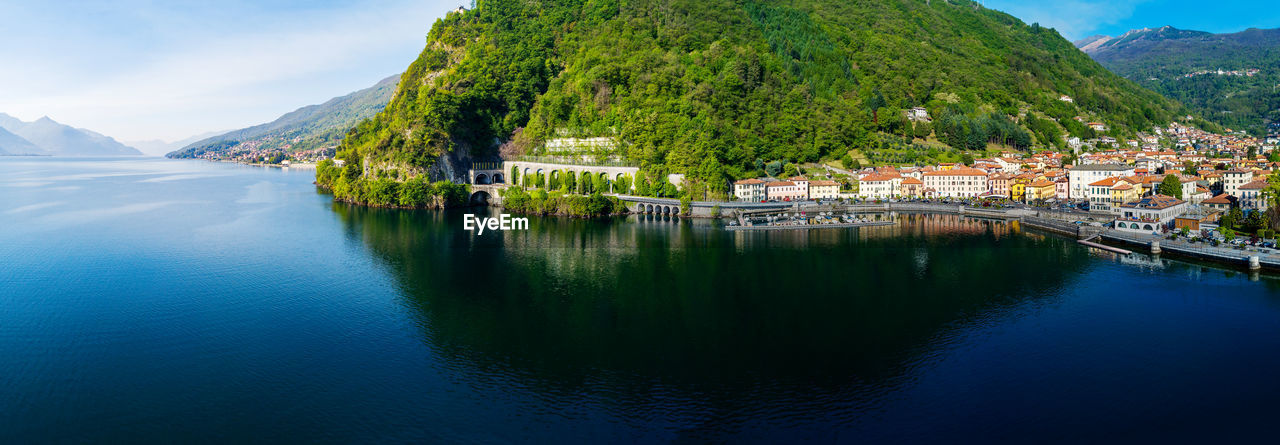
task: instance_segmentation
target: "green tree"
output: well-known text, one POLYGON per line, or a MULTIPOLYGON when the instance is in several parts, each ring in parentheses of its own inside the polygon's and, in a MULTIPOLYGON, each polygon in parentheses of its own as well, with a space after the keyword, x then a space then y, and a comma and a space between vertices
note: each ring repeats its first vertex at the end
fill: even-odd
POLYGON ((1158 186, 1158 193, 1163 195, 1172 196, 1179 199, 1182 199, 1183 191, 1181 182, 1176 174, 1167 174, 1158 186))
POLYGON ((619 177, 615 183, 615 191, 618 193, 628 194, 632 193, 632 179, 630 175, 623 175, 619 177))
POLYGON ((801 175, 801 171, 799 167, 793 163, 787 163, 784 167, 783 173, 784 177, 789 178, 799 176, 801 175))
POLYGON ((1231 229, 1235 229, 1241 224, 1244 218, 1242 210, 1238 207, 1233 207, 1224 215, 1219 220, 1220 227, 1231 229))
POLYGON ((774 161, 766 164, 766 174, 771 177, 776 177, 782 172, 783 164, 779 161, 774 161))
POLYGON ((567 193, 571 193, 577 191, 577 183, 576 176, 575 172, 569 171, 565 173, 565 179, 563 183, 563 190, 567 193))

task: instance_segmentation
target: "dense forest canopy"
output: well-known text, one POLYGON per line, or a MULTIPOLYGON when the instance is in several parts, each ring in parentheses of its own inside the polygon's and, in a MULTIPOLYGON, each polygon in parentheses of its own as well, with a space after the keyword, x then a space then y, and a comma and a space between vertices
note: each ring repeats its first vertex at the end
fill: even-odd
POLYGON ((408 69, 387 109, 356 127, 344 141, 338 156, 350 162, 395 166, 397 172, 426 171, 446 153, 465 153, 470 157, 494 156, 502 143, 504 154, 541 154, 544 141, 571 133, 577 136, 617 135, 616 157, 642 165, 647 171, 685 173, 692 183, 711 183, 752 173, 765 162, 834 159, 878 140, 877 133, 934 139, 958 149, 980 149, 992 144, 1025 149, 1034 146, 1062 146, 1065 135, 1094 136, 1076 117, 1106 122, 1121 136, 1168 122, 1182 111, 1180 105, 1107 71, 1051 29, 1029 24, 966 0, 785 0, 478 0, 474 10, 450 14, 432 27, 423 53, 408 69), (928 125, 912 124, 903 112, 913 107, 926 107, 934 121, 928 125))

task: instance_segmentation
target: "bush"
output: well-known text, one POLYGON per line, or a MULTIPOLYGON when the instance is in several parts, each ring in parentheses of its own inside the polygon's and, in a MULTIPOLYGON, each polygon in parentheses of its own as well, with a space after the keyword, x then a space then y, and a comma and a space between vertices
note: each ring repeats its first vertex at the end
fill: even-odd
POLYGON ((366 201, 370 204, 378 206, 393 206, 398 204, 398 192, 399 183, 392 179, 378 179, 368 183, 366 201))
POLYGON ((398 200, 398 205, 405 207, 424 207, 431 203, 434 193, 432 185, 424 179, 420 177, 416 177, 410 179, 400 186, 398 200))
POLYGON ((625 203, 614 197, 607 197, 599 193, 594 193, 589 196, 582 196, 551 194, 541 190, 535 190, 529 193, 519 189, 508 189, 503 192, 503 205, 506 210, 517 213, 540 214, 555 214, 579 217, 590 217, 624 213, 628 210, 625 203))

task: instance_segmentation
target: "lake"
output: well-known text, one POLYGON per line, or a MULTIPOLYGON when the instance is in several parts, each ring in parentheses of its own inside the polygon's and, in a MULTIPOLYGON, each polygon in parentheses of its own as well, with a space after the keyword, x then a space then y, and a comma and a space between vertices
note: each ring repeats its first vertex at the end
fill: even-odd
POLYGON ((730 233, 709 222, 631 216, 603 221, 532 217, 529 231, 471 233, 462 229, 463 214, 497 215, 486 208, 413 212, 338 205, 312 185, 313 172, 158 159, 0 158, 0 442, 218 442, 653 443, 926 442, 1214 441, 1268 438, 1280 409, 1280 284, 1274 277, 1136 255, 1125 259, 1010 223, 937 215, 899 215, 897 226, 857 229, 730 233))

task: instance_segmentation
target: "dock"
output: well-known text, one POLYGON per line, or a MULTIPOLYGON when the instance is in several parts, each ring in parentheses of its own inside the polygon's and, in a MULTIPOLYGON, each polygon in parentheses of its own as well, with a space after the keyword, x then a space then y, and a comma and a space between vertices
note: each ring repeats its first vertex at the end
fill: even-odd
POLYGON ((725 229, 729 231, 756 231, 779 230, 797 230, 820 229, 838 229, 867 227, 888 226, 898 224, 893 221, 875 221, 873 222, 847 223, 833 224, 816 224, 794 225, 767 225, 745 226, 726 226, 725 229))
POLYGON ((1077 243, 1090 247, 1124 255, 1128 255, 1134 252, 1127 250, 1109 246, 1089 241, 1083 240, 1078 240, 1077 243))

